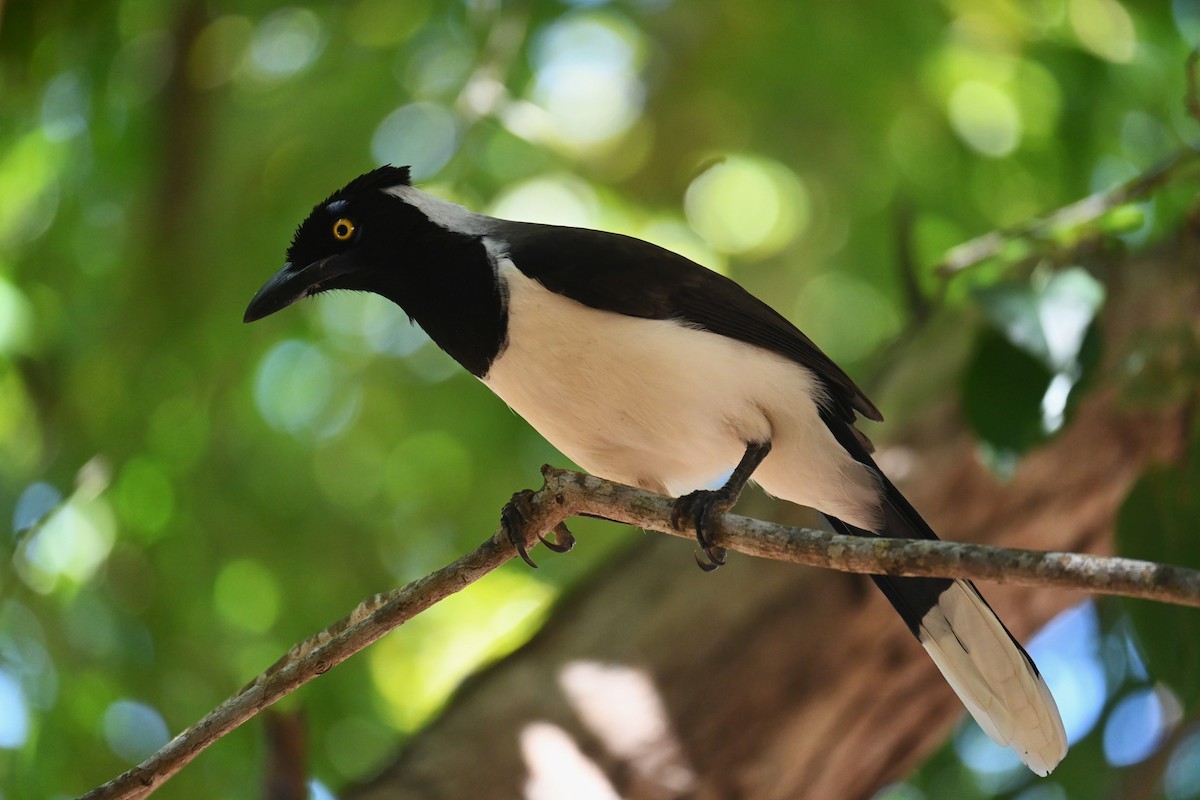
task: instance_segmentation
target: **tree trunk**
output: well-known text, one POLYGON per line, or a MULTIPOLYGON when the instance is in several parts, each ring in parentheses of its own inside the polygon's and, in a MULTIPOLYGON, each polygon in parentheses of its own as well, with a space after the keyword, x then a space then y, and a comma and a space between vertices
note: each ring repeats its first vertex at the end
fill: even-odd
MULTIPOLYGON (((881 787, 902 777, 942 742, 964 709, 901 621, 868 579, 734 556, 726 567, 707 575, 694 567, 687 543, 650 535, 565 597, 543 630, 524 647, 467 682, 441 715, 374 781, 347 794, 355 798, 635 798, 869 798, 881 787)), ((1023 458, 1013 479, 1003 483, 982 466, 951 402, 904 422, 904 443, 883 448, 881 461, 924 516, 946 538, 1034 548, 1108 553, 1114 516, 1125 495, 1147 464, 1176 457, 1184 445, 1185 411, 1178 403, 1132 409, 1123 399, 1121 366, 1146 327, 1195 326, 1200 315, 1192 243, 1183 242, 1152 258, 1114 268, 1105 312, 1106 364, 1103 377, 1059 437, 1023 458)), ((1022 639, 1080 596, 1056 590, 983 585, 983 592, 1015 635, 1022 639)), ((755 496, 738 511, 761 516, 770 506, 755 496)), ((929 353, 909 353, 900 358, 917 363, 929 353)), ((788 521, 813 523, 794 514, 788 521)))

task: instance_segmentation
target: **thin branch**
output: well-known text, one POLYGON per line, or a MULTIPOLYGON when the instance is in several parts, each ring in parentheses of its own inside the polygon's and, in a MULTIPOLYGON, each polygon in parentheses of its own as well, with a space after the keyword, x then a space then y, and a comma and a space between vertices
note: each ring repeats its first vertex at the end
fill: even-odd
POLYGON ((1197 66, 1200 61, 1200 50, 1193 50, 1189 55, 1186 61, 1186 83, 1185 108, 1193 119, 1200 122, 1200 94, 1198 94, 1196 71, 1197 66))
POLYGON ((894 231, 897 254, 896 264, 899 273, 903 295, 913 327, 917 326, 929 318, 933 306, 920 285, 918 261, 915 250, 914 235, 916 214, 910 201, 901 200, 894 218, 894 231))
POLYGON ((995 257, 1011 242, 1025 239, 1042 240, 1052 237, 1057 231, 1080 227, 1123 205, 1142 199, 1158 189, 1174 182, 1188 168, 1200 160, 1200 150, 1191 147, 1182 149, 1151 169, 1109 190, 1091 195, 1044 216, 1037 217, 1012 228, 992 231, 952 248, 935 268, 935 272, 944 279, 995 257))
POLYGON ((515 552, 507 542, 494 537, 473 551, 443 568, 400 589, 368 598, 347 617, 292 648, 288 655, 139 765, 83 796, 87 800, 146 797, 213 743, 275 702, 348 658, 422 611, 474 582, 512 558, 515 552))
MULTIPOLYGON (((819 530, 798 529, 729 514, 715 521, 714 544, 745 554, 856 573, 963 578, 1015 584, 1060 587, 1200 607, 1200 571, 1129 559, 922 540, 850 537, 819 530)), ((344 619, 293 647, 285 657, 141 764, 84 796, 84 800, 144 798, 210 745, 276 701, 341 662, 437 602, 462 589, 513 558, 516 552, 500 529, 474 551, 439 570, 400 589, 368 598, 344 619)), ((539 532, 553 530, 569 517, 586 514, 690 539, 694 533, 674 529, 670 523, 673 499, 586 475, 547 466, 543 468, 544 487, 528 496, 525 529, 519 533, 528 548, 537 544, 539 532)))
MULTIPOLYGON (((1030 550, 944 541, 846 536, 821 530, 800 529, 729 514, 716 521, 714 544, 748 555, 853 573, 960 578, 1015 585, 1048 586, 1200 607, 1200 571, 1140 560, 1073 553, 1030 550)), ((556 499, 572 514, 589 514, 684 538, 693 538, 693 532, 674 530, 670 525, 671 499, 579 473, 544 466, 546 486, 538 495, 554 490, 556 499)))

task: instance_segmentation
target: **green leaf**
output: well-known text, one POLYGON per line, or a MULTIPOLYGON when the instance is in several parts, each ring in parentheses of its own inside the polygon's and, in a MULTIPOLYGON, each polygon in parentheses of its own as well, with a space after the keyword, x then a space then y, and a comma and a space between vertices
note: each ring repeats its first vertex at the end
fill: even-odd
POLYGON ((1038 272, 1029 281, 1005 281, 974 290, 975 299, 994 329, 978 340, 975 354, 964 378, 964 403, 968 422, 999 457, 996 466, 1034 446, 1060 429, 1099 360, 1100 338, 1097 333, 1096 315, 1104 300, 1104 287, 1082 268, 1075 267, 1056 272, 1038 272))
POLYGON ((1018 454, 1024 452, 1044 438, 1042 401, 1053 375, 1043 362, 1017 346, 999 332, 986 328, 979 334, 974 354, 963 377, 963 405, 967 421, 978 436, 997 450, 1018 454))
POLYGON ((1052 274, 1037 290, 1037 300, 1039 321, 1049 358, 1048 366, 1060 372, 1070 372, 1076 367, 1087 333, 1104 301, 1104 286, 1082 268, 1072 267, 1052 274))
MULTIPOLYGON (((1192 567, 1200 567, 1200 467, 1200 443, 1193 442, 1187 459, 1180 464, 1153 468, 1145 473, 1127 497, 1118 515, 1116 541, 1118 553, 1123 556, 1192 567)), ((1151 675, 1156 679, 1164 681, 1178 694, 1186 709, 1194 709, 1200 696, 1200 611, 1141 600, 1124 600, 1151 675)))

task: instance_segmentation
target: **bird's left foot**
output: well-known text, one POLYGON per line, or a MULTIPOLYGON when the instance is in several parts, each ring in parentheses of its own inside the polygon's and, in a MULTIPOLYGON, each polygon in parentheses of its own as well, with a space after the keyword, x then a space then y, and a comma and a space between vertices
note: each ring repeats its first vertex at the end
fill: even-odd
POLYGON ((771 451, 771 441, 748 443, 743 456, 724 485, 718 490, 697 490, 676 499, 671 519, 673 528, 682 531, 692 527, 704 555, 704 560, 697 556, 697 563, 703 571, 710 572, 724 564, 727 550, 713 544, 711 527, 715 517, 728 511, 733 507, 754 471, 771 451))
MULTIPOLYGON (((539 567, 529 555, 525 547, 523 533, 532 515, 532 501, 534 494, 533 490, 526 489, 514 494, 501 511, 501 521, 506 537, 523 560, 532 568, 539 567)), ((572 549, 576 541, 563 521, 554 527, 555 541, 549 540, 538 532, 538 538, 550 551, 557 553, 565 553, 572 549)))
POLYGON ((697 562, 701 569, 707 572, 713 571, 725 563, 727 549, 715 545, 712 540, 711 523, 716 516, 729 510, 737 500, 737 494, 724 488, 717 490, 697 490, 676 499, 672 512, 671 523, 678 531, 692 528, 704 555, 704 559, 697 555, 697 562))

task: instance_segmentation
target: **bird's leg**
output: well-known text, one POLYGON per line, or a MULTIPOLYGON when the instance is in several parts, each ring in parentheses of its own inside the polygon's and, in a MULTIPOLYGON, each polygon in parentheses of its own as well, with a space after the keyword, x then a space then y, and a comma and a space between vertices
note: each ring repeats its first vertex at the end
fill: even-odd
MULTIPOLYGON (((533 569, 538 566, 527 553, 524 544, 523 532, 531 515, 534 491, 527 489, 514 494, 501 511, 501 523, 507 538, 524 561, 533 569)), ((555 541, 548 540, 538 533, 539 540, 550 550, 557 553, 565 553, 571 549, 576 541, 563 521, 554 527, 555 541)))
POLYGON ((697 540, 703 551, 706 560, 697 559, 699 566, 706 571, 711 571, 722 565, 725 559, 726 549, 712 545, 710 525, 716 515, 727 511, 733 507, 751 476, 772 449, 770 441, 759 443, 749 443, 743 457, 724 485, 718 490, 697 490, 676 499, 672 514, 672 525, 679 530, 694 526, 697 540))

